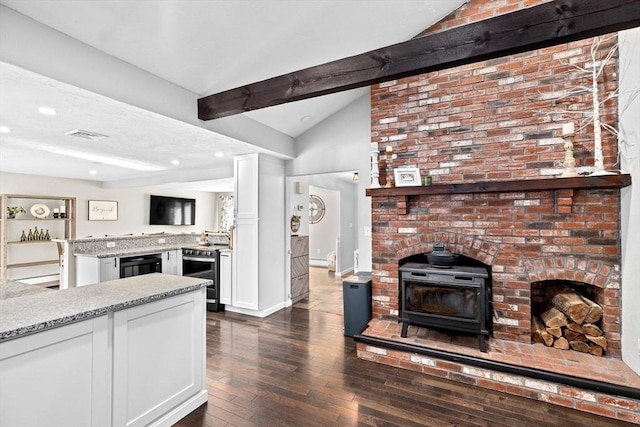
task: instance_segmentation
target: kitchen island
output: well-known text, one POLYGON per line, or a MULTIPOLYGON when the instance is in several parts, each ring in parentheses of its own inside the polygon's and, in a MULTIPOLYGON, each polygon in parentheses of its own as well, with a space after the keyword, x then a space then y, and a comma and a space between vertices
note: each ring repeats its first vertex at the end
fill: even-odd
POLYGON ((161 274, 150 274, 78 288, 54 291, 11 281, 0 281, 0 425, 8 427, 54 425, 77 426, 161 426, 173 424, 206 401, 205 288, 210 282, 206 280, 161 274))

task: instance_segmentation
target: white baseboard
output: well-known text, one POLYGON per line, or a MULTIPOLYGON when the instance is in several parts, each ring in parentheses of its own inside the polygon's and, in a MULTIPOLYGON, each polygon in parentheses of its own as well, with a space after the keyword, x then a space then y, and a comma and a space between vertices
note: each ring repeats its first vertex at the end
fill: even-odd
POLYGON ((354 274, 354 268, 352 267, 350 268, 349 268, 340 272, 340 276, 343 277, 349 275, 354 274))
POLYGON ((263 318, 268 316, 286 307, 291 305, 291 299, 278 304, 274 306, 264 310, 254 310, 236 307, 229 305, 225 305, 225 311, 233 312, 246 315, 263 318))
POLYGON ((309 265, 315 267, 328 267, 328 262, 325 260, 314 259, 310 259, 309 261, 309 265))

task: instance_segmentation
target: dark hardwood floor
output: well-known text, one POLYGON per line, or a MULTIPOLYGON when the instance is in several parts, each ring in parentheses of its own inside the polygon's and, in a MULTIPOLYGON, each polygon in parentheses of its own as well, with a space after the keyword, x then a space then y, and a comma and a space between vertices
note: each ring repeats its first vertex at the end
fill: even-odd
POLYGON ((294 307, 280 311, 264 319, 254 318, 231 313, 207 313, 207 383, 210 401, 179 422, 177 426, 365 426, 612 426, 627 424, 553 405, 423 375, 358 359, 353 340, 342 335, 343 317, 337 314, 294 307))

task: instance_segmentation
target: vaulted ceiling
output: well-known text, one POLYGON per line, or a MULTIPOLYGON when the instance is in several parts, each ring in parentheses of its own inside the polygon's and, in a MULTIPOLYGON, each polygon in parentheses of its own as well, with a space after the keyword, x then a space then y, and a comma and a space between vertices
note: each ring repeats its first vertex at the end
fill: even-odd
POLYGON ((0 170, 112 182, 149 182, 193 181, 230 176, 232 155, 260 151, 291 159, 295 150, 287 147, 302 133, 368 92, 364 88, 246 113, 241 118, 204 125, 196 119, 196 98, 404 41, 461 6, 464 0, 380 0, 369 2, 354 0, 333 1, 319 0, 172 0, 123 1, 115 0, 0 0, 0 125, 10 128, 12 132, 0 134, 0 170), (65 135, 76 128, 109 136, 95 141, 65 135), (163 94, 141 88, 148 83, 152 88, 166 87, 164 98, 169 103, 185 98, 185 105, 162 105, 163 94), (56 109, 56 116, 47 116, 36 112, 41 105, 56 109), (254 134, 269 135, 268 144, 244 134, 255 128, 254 134), (40 52, 28 58, 28 51, 40 52))

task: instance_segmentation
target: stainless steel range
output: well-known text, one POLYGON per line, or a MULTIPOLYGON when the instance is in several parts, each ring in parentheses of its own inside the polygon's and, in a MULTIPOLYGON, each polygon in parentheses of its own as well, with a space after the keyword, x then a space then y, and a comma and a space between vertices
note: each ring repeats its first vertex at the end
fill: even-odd
POLYGON ((218 249, 208 247, 204 248, 186 248, 182 250, 182 260, 183 276, 202 278, 211 280, 213 283, 207 287, 207 311, 224 311, 224 305, 220 303, 220 254, 218 249))

